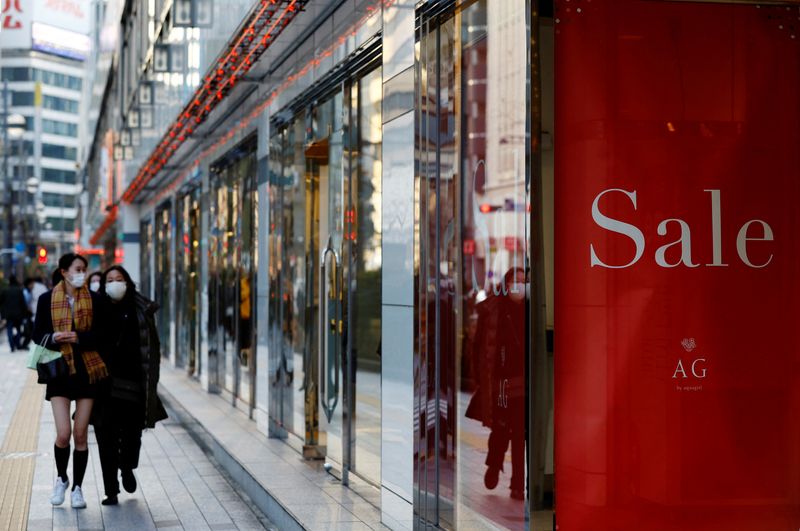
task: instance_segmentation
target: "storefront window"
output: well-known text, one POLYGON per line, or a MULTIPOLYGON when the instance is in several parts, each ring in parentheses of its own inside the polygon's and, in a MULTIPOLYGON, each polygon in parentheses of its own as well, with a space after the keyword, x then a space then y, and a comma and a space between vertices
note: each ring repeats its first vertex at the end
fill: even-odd
POLYGON ((416 473, 418 517, 446 528, 479 529, 528 529, 528 429, 531 278, 530 249, 530 132, 526 113, 529 69, 528 50, 519 44, 528 42, 526 2, 520 0, 468 2, 454 12, 421 22, 419 49, 418 179, 419 275, 417 299, 418 357, 417 394, 420 431, 416 473))

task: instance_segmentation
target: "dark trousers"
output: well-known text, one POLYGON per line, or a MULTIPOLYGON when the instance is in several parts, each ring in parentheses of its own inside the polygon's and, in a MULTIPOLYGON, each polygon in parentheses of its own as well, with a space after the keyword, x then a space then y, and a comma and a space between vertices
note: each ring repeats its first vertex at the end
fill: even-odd
POLYGON ((511 446, 512 470, 510 489, 524 489, 525 483, 525 446, 524 403, 518 400, 512 400, 509 405, 511 410, 501 411, 495 410, 495 416, 488 442, 488 452, 485 465, 503 470, 505 458, 509 445, 511 446))
POLYGON ((17 339, 19 343, 21 340, 20 347, 24 349, 27 349, 32 339, 33 327, 33 321, 31 317, 25 317, 22 323, 23 330, 21 334, 21 339, 17 339))
POLYGON ((23 321, 21 318, 10 318, 6 320, 6 328, 8 340, 11 352, 20 348, 20 340, 23 335, 23 331, 22 327, 23 321))
POLYGON ((119 492, 119 486, 117 475, 119 470, 134 469, 138 467, 142 431, 141 414, 142 404, 119 401, 111 399, 111 404, 107 404, 108 410, 101 425, 95 425, 95 433, 98 446, 98 452, 101 464, 105 492, 106 496, 116 496, 119 492))

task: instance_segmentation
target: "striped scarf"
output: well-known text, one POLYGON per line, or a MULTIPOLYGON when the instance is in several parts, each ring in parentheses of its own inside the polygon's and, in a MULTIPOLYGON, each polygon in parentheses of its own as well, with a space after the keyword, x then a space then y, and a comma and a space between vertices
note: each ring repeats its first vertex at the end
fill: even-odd
MULTIPOLYGON (((69 332, 73 330, 73 319, 74 321, 74 329, 79 332, 86 332, 90 330, 92 325, 92 302, 90 292, 85 286, 76 291, 76 298, 71 309, 66 292, 65 281, 62 281, 53 288, 51 304, 51 314, 54 332, 69 332)), ((90 384, 100 380, 108 376, 107 368, 97 351, 85 351, 81 354, 88 374, 90 384)), ((59 343, 60 350, 69 368, 70 375, 74 375, 76 371, 73 356, 73 348, 71 343, 59 343)))

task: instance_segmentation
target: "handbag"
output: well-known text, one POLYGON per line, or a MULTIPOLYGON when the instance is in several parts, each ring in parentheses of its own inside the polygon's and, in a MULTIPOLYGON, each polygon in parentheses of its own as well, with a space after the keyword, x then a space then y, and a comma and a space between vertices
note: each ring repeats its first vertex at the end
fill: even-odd
POLYGON ((29 369, 36 370, 38 374, 37 382, 43 384, 68 374, 68 366, 60 351, 54 351, 45 347, 52 335, 46 334, 42 339, 39 344, 36 344, 28 356, 27 365, 29 369))
POLYGON ((139 382, 115 377, 111 377, 111 385, 110 396, 115 399, 132 402, 139 402, 141 399, 141 387, 139 382))
POLYGON ((45 384, 51 381, 69 374, 69 369, 67 364, 60 351, 54 351, 46 348, 45 346, 48 342, 51 335, 47 333, 42 339, 40 343, 36 344, 28 359, 28 368, 36 368, 38 375, 37 383, 41 384, 45 384))

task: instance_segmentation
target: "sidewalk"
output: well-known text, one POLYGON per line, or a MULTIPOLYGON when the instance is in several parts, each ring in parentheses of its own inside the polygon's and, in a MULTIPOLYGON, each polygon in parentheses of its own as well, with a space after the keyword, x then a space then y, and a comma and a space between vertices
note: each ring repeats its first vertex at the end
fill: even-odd
POLYGON ((381 523, 380 490, 352 476, 350 487, 343 487, 339 481, 324 470, 321 461, 307 461, 295 450, 281 440, 269 438, 258 430, 254 422, 219 396, 207 393, 195 382, 188 379, 181 370, 174 369, 162 363, 160 395, 196 439, 208 449, 261 510, 282 530, 306 529, 313 530, 380 530, 402 528, 389 522, 381 523))
POLYGON ((68 494, 64 504, 58 507, 50 506, 49 499, 55 475, 52 452, 55 430, 49 403, 43 400, 44 386, 34 385, 33 372, 24 368, 26 352, 10 353, 5 343, 0 349, 0 419, 0 439, 3 443, 0 460, 0 528, 42 530, 134 529, 138 530, 171 529, 201 530, 276 529, 269 521, 218 467, 214 459, 205 454, 185 430, 171 418, 144 432, 140 465, 136 471, 138 490, 132 494, 121 492, 119 506, 104 507, 99 503, 103 498, 102 480, 95 438, 90 427, 89 442, 90 459, 83 485, 87 508, 75 511, 70 507, 68 494), (6 451, 15 440, 17 449, 32 443, 27 451, 6 451), (35 406, 38 423, 32 423, 26 418, 35 406), (30 494, 30 501, 21 507, 20 497, 30 494), (30 442, 22 440, 30 434, 30 442), (33 435, 38 427, 38 439, 33 435), (9 470, 16 471, 12 478, 9 470))

